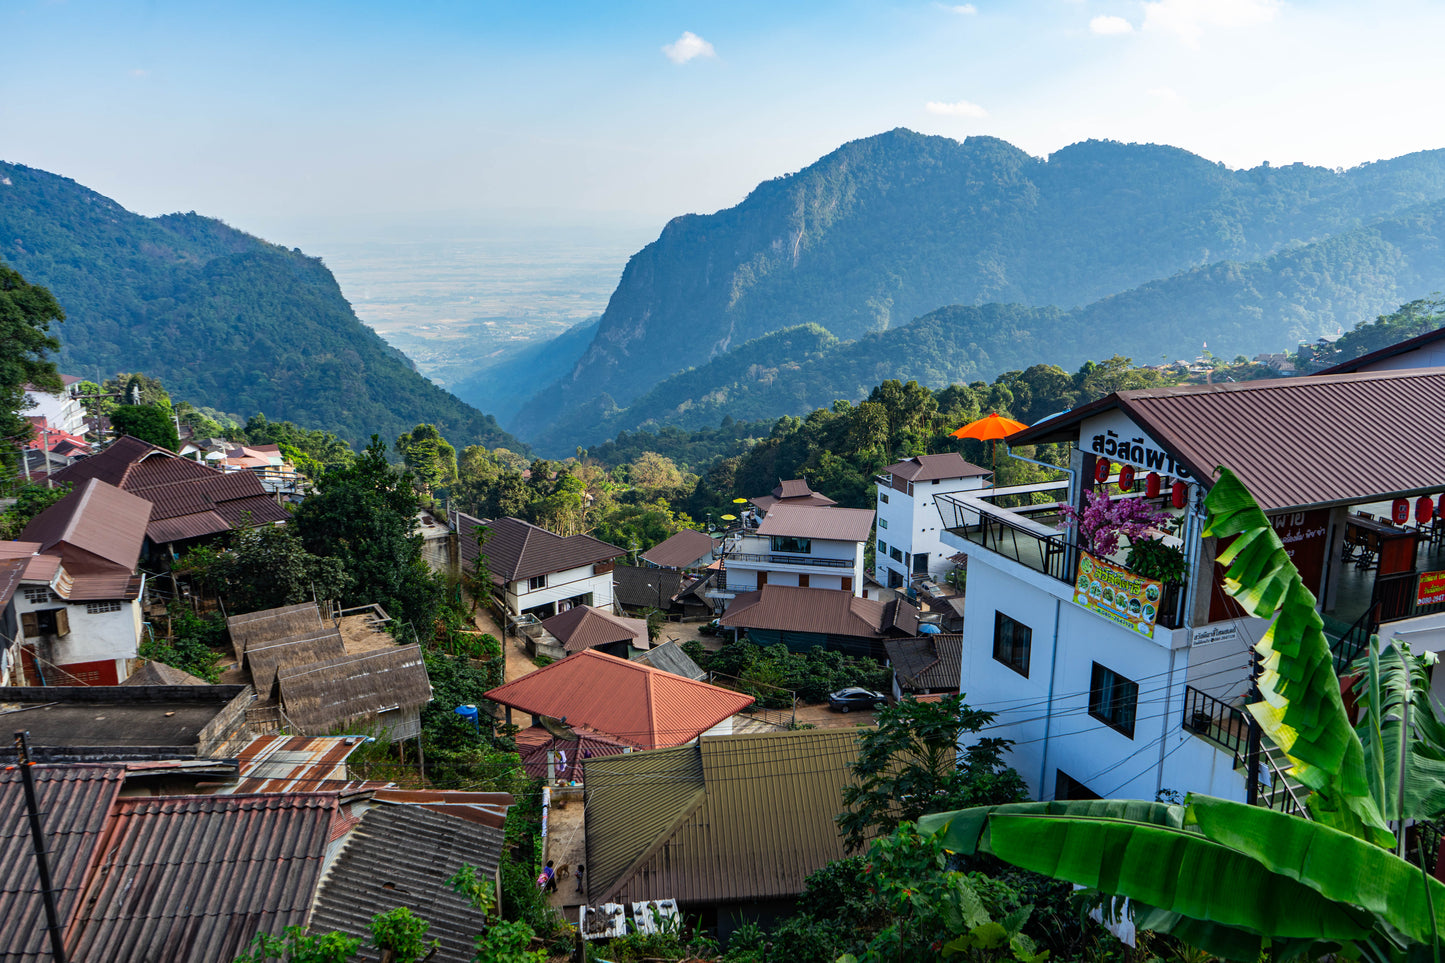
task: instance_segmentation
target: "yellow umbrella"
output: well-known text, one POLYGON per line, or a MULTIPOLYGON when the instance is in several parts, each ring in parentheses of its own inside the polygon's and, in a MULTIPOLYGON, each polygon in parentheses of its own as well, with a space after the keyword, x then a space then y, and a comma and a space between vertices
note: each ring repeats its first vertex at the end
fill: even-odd
MULTIPOLYGON (((965 425, 951 433, 951 436, 962 439, 966 438, 994 442, 1028 428, 1025 424, 1001 416, 993 412, 988 416, 965 425)), ((996 445, 992 445, 993 467, 996 477, 996 445)), ((996 478, 994 483, 996 488, 996 478)))

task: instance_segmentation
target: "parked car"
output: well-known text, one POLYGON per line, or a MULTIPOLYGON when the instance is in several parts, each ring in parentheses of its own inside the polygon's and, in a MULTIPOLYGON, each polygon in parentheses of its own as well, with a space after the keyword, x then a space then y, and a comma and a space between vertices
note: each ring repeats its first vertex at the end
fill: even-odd
POLYGON ((884 694, 859 687, 848 687, 832 693, 828 696, 828 701, 831 708, 842 713, 846 713, 855 708, 862 709, 876 708, 885 705, 887 700, 884 694))

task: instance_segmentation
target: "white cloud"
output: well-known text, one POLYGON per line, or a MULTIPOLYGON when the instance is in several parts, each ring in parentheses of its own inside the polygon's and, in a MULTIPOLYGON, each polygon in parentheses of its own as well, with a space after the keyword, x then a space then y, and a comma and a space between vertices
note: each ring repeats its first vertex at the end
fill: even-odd
POLYGON ((928 102, 925 107, 928 113, 940 116, 957 117, 979 119, 987 117, 989 113, 982 106, 965 100, 953 102, 928 102))
POLYGON ((974 15, 978 12, 975 5, 971 3, 963 3, 965 4, 948 5, 944 5, 948 11, 961 15, 974 15))
POLYGON ((683 64, 699 57, 711 58, 717 56, 712 44, 690 31, 684 31, 676 41, 661 48, 664 54, 672 61, 677 64, 683 64))
POLYGON ((1134 29, 1132 24, 1123 17, 1108 15, 1103 15, 1092 18, 1089 25, 1092 33, 1099 35, 1119 35, 1132 33, 1134 29))
POLYGON ((1182 96, 1172 88, 1166 87, 1158 87, 1147 90, 1148 95, 1163 104, 1170 106, 1184 106, 1184 100, 1182 96))
POLYGON ((1143 26, 1144 30, 1158 30, 1175 34, 1190 45, 1197 44, 1206 28, 1237 28, 1259 26, 1274 21, 1283 6, 1281 0, 1155 0, 1143 4, 1145 14, 1143 26))

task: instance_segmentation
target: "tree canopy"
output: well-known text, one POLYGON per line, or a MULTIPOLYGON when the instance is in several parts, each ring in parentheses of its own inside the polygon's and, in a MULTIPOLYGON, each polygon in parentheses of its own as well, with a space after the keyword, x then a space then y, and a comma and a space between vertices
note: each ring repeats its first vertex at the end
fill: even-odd
POLYGON ((59 392, 62 387, 53 356, 60 348, 60 342, 50 331, 52 324, 64 321, 65 315, 56 299, 47 288, 27 282, 17 271, 0 261, 0 437, 10 441, 2 447, 5 459, 11 458, 14 442, 30 439, 30 424, 21 416, 26 405, 25 389, 28 384, 47 391, 59 392))

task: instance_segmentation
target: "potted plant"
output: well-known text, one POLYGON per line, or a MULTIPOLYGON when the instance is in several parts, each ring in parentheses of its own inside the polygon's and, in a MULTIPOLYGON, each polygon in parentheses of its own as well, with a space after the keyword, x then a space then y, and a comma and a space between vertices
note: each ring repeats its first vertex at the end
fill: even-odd
POLYGON ((1131 539, 1131 546, 1125 562, 1126 567, 1134 574, 1168 584, 1182 583, 1187 573, 1187 563, 1181 548, 1167 544, 1161 539, 1131 539))

